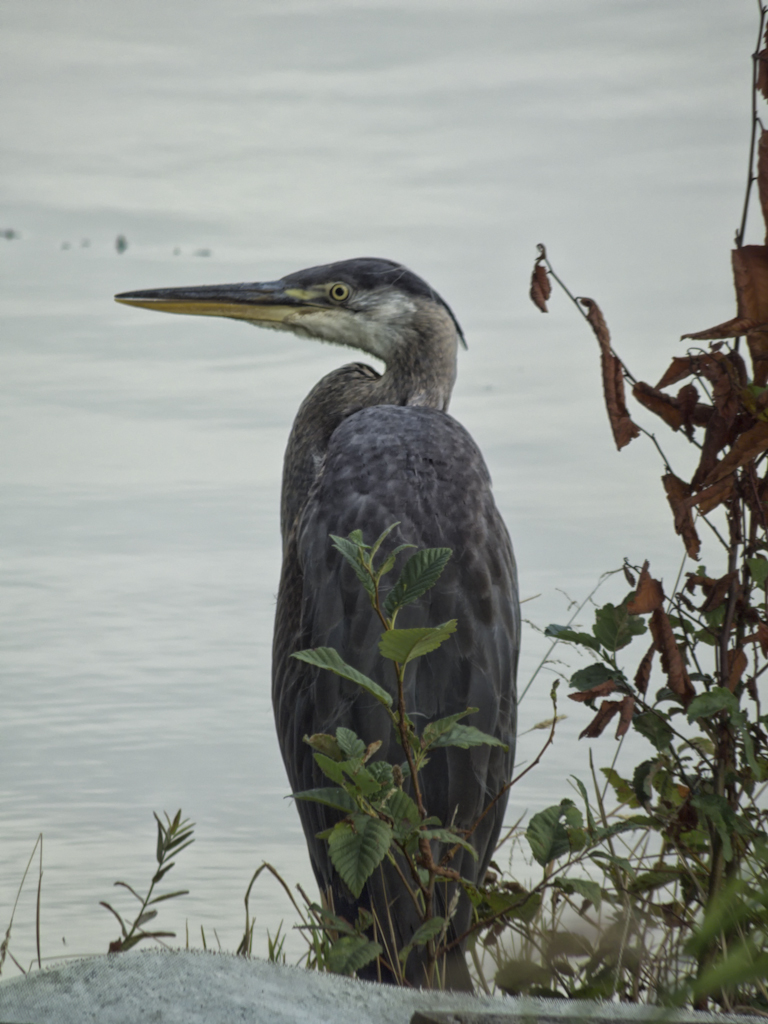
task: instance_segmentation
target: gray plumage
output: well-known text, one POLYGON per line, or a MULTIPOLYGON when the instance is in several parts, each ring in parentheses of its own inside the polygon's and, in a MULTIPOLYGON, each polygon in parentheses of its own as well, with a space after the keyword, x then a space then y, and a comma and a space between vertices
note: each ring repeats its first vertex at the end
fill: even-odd
MULTIPOLYGON (((455 377, 456 348, 464 337, 450 308, 426 283, 402 266, 387 260, 360 259, 300 271, 274 283, 128 293, 120 301, 172 311, 231 316, 362 349, 385 360, 383 375, 361 363, 347 365, 322 378, 301 405, 286 449, 281 506, 283 561, 273 643, 273 699, 279 742, 293 793, 327 784, 303 736, 345 725, 367 742, 384 740, 377 757, 399 764, 404 757, 382 707, 355 685, 290 657, 295 651, 318 646, 335 647, 344 659, 394 693, 393 667, 377 654, 381 626, 351 569, 332 546, 329 535, 361 530, 369 543, 394 521, 401 522, 390 542, 452 548, 453 555, 437 585, 398 616, 398 629, 458 619, 457 633, 438 650, 410 664, 406 678, 406 707, 420 732, 426 722, 477 706, 468 723, 503 740, 509 747, 445 748, 435 751, 421 778, 427 812, 458 828, 469 828, 512 775, 516 724, 515 680, 520 626, 515 565, 509 536, 493 501, 489 475, 481 454, 464 428, 446 413, 455 377)), ((318 887, 337 913, 354 921, 358 904, 374 910, 380 922, 392 922, 397 947, 403 948, 420 921, 394 870, 385 862, 356 901, 333 869, 325 842, 316 836, 339 819, 339 813, 319 804, 299 801, 298 806, 318 887)), ((473 882, 482 880, 500 830, 507 799, 500 799, 471 837, 479 859, 464 852, 450 864, 473 882)), ((471 924, 471 905, 463 894, 456 907, 449 936, 460 936, 471 924)), ((449 963, 449 982, 458 988, 470 979, 458 950, 449 963)), ((424 983, 424 954, 412 953, 406 975, 412 984, 424 983)), ((375 978, 375 966, 361 973, 375 978)))

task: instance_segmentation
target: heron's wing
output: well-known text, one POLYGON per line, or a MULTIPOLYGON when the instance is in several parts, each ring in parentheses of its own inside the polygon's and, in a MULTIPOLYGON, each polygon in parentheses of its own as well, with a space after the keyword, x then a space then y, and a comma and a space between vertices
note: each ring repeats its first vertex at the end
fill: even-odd
MULTIPOLYGON (((427 812, 461 828, 471 825, 510 776, 514 750, 516 718, 515 681, 520 626, 515 565, 509 536, 492 499, 489 474, 478 448, 463 427, 446 414, 428 408, 379 406, 363 410, 346 419, 332 436, 321 472, 285 558, 276 621, 273 692, 278 732, 293 791, 325 784, 302 737, 315 732, 333 732, 340 724, 352 729, 367 742, 384 740, 379 756, 396 764, 404 759, 382 708, 355 685, 290 658, 291 651, 318 646, 335 647, 344 659, 394 693, 394 668, 377 653, 382 627, 352 570, 333 547, 329 534, 346 535, 359 528, 369 544, 392 522, 400 521, 388 544, 410 542, 420 547, 450 547, 454 553, 436 587, 400 613, 397 628, 459 620, 456 634, 438 650, 412 663, 407 670, 407 707, 419 731, 426 722, 476 706, 479 711, 466 722, 503 740, 509 747, 437 750, 422 776, 427 812)), ((313 837, 335 820, 328 808, 302 802, 300 809, 318 881, 326 887, 333 878, 325 843, 313 837)), ((505 800, 484 821, 473 837, 480 859, 474 868, 467 854, 458 869, 473 878, 486 867, 501 824, 505 800)), ((393 583, 410 552, 403 552, 391 577, 393 583)))

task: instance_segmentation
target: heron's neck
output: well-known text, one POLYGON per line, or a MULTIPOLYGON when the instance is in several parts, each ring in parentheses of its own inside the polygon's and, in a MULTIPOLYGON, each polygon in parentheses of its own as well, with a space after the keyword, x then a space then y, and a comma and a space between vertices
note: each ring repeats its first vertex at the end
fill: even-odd
POLYGON ((385 356, 386 370, 374 387, 377 394, 377 404, 415 405, 447 410, 456 376, 457 333, 450 316, 442 310, 428 309, 418 311, 407 333, 400 335, 385 356))

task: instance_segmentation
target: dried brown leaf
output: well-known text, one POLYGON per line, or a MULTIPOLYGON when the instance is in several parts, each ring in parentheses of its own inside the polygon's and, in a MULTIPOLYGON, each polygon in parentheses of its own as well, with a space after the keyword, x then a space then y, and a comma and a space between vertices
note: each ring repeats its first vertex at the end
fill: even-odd
POLYGON ((757 90, 761 93, 766 100, 768 100, 768 50, 765 49, 757 53, 758 71, 756 85, 757 90))
POLYGON ((729 425, 718 411, 713 409, 705 434, 700 460, 691 482, 692 488, 699 489, 708 475, 717 463, 717 457, 719 453, 727 443, 730 431, 729 425))
POLYGON ((656 648, 654 642, 650 647, 641 661, 634 679, 635 686, 643 696, 646 694, 652 668, 652 663, 656 648))
POLYGON ((546 303, 551 294, 551 285, 546 267, 543 265, 541 256, 535 262, 531 278, 530 291, 530 297, 536 306, 543 312, 548 312, 546 303))
POLYGON ((745 643, 751 642, 758 643, 764 656, 768 656, 768 625, 761 620, 758 624, 757 630, 752 634, 744 638, 745 643))
POLYGON ((639 435, 639 429, 630 418, 625 402, 622 363, 612 352, 610 334, 600 308, 592 299, 581 297, 577 300, 588 310, 586 315, 600 346, 604 396, 615 443, 619 450, 639 435))
POLYGON ((675 431, 679 430, 685 421, 685 417, 676 399, 659 391, 646 383, 641 381, 636 383, 633 388, 633 395, 638 402, 660 417, 675 431))
POLYGON ((645 614, 653 611, 662 605, 664 600, 664 595, 661 583, 650 576, 649 569, 649 563, 646 559, 643 565, 635 595, 627 604, 627 611, 631 614, 645 614))
POLYGON ((717 482, 730 474, 743 465, 749 462, 762 452, 768 448, 768 422, 758 422, 746 432, 740 435, 724 458, 712 468, 702 482, 705 487, 717 482))
POLYGON ((620 708, 620 720, 617 729, 615 738, 619 739, 626 734, 631 724, 635 705, 635 699, 631 696, 626 696, 621 703, 620 708))
POLYGON ((599 737, 615 714, 619 713, 622 707, 623 701, 609 701, 607 700, 602 702, 601 706, 595 717, 592 721, 579 735, 579 739, 586 737, 593 738, 599 737))
MULTIPOLYGON (((768 322, 768 248, 764 246, 748 245, 732 251, 732 262, 737 300, 737 316, 754 320, 760 323, 768 322)), ((754 383, 763 386, 768 382, 768 330, 752 330, 746 337, 752 361, 754 383)))
POLYGON ((713 340, 731 338, 743 336, 756 329, 768 328, 768 323, 746 317, 737 317, 713 327, 699 332, 685 334, 681 336, 680 341, 687 339, 696 340, 713 340))
POLYGON ((688 555, 697 561, 700 548, 700 540, 695 529, 690 508, 686 503, 686 499, 690 497, 690 486, 670 472, 661 477, 670 506, 673 512, 675 530, 683 539, 688 555))
POLYGON ((694 357, 688 356, 683 357, 674 357, 670 365, 656 386, 657 390, 682 380, 696 372, 696 366, 694 357))
POLYGON ((729 591, 734 580, 738 578, 738 572, 733 572, 713 581, 707 579, 702 589, 706 592, 706 598, 699 610, 703 612, 709 612, 713 611, 721 605, 729 591))
POLYGON ((702 514, 706 515, 716 507, 730 498, 735 486, 735 476, 731 474, 713 485, 688 498, 688 503, 691 507, 698 506, 702 514))
POLYGON ((689 678, 682 655, 675 640, 669 618, 663 609, 659 608, 653 612, 650 621, 650 628, 656 649, 660 652, 661 667, 667 677, 669 688, 680 697, 682 703, 686 708, 695 695, 695 690, 689 678))
POLYGON ((732 649, 727 652, 728 673, 727 688, 732 692, 734 692, 743 674, 747 667, 747 656, 741 647, 732 649))
POLYGON ((608 679, 586 690, 568 694, 568 697, 576 702, 585 702, 595 698, 607 696, 617 688, 613 680, 608 679))

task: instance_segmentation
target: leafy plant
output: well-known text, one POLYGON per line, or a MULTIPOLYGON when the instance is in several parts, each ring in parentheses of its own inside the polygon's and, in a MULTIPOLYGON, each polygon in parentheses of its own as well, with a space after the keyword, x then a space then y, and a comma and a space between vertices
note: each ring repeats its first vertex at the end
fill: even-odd
MULTIPOLYGON (((768 1010, 768 814, 768 720, 759 694, 768 665, 768 304, 768 246, 743 244, 750 191, 756 180, 763 211, 768 212, 768 135, 757 118, 757 92, 768 98, 768 33, 765 50, 755 55, 754 120, 747 195, 732 257, 737 297, 737 316, 715 327, 682 336, 695 343, 684 355, 675 355, 655 386, 636 380, 613 349, 606 321, 594 299, 574 297, 555 273, 542 245, 534 267, 530 297, 545 312, 554 277, 593 329, 600 348, 604 395, 611 429, 618 450, 643 434, 652 440, 663 461, 662 484, 686 555, 669 596, 648 565, 624 568, 632 590, 620 604, 597 607, 591 631, 551 625, 546 634, 589 655, 593 662, 570 675, 571 699, 593 712, 580 737, 597 739, 615 719, 618 741, 631 729, 650 742, 654 754, 635 766, 606 768, 602 789, 593 770, 593 799, 576 779, 586 818, 568 798, 532 817, 525 835, 533 858, 544 870, 542 882, 532 890, 548 902, 548 927, 543 912, 525 927, 511 924, 515 956, 498 955, 497 983, 509 991, 534 991, 573 996, 612 996, 706 1006, 711 998, 725 1009, 768 1010), (698 466, 689 481, 675 473, 656 436, 634 422, 625 402, 625 381, 637 402, 698 451, 698 466), (711 532, 717 568, 709 573, 703 564, 685 573, 685 562, 701 559, 703 526, 711 532), (650 632, 651 645, 631 668, 623 662, 632 640, 650 632), (619 802, 609 815, 603 802, 609 790, 619 802), (661 670, 661 685, 650 691, 655 661, 661 670), (563 913, 566 907, 579 932, 568 931, 563 913), (761 131, 754 174, 757 128, 761 131)), ((760 38, 767 10, 760 5, 760 38)))
POLYGON ((422 923, 405 948, 387 952, 366 934, 374 925, 373 915, 362 909, 353 924, 312 903, 308 906, 315 923, 303 925, 333 938, 322 959, 328 969, 349 975, 379 957, 396 979, 403 980, 405 965, 414 948, 427 947, 429 984, 435 979, 435 968, 447 948, 448 918, 435 914, 435 887, 439 880, 457 883, 469 892, 475 887, 448 865, 460 848, 477 857, 470 840, 472 830, 452 829, 428 812, 419 776, 432 751, 441 747, 505 746, 500 740, 461 721, 478 710, 474 707, 426 725, 419 736, 405 706, 404 683, 407 665, 437 649, 456 630, 456 619, 433 627, 396 629, 399 610, 426 593, 438 580, 452 553, 446 548, 417 550, 406 562, 394 586, 384 595, 381 580, 393 569, 398 553, 414 545, 399 545, 377 565, 377 554, 397 523, 393 524, 370 546, 357 529, 346 538, 331 536, 335 547, 355 571, 383 627, 378 652, 393 665, 396 698, 375 681, 343 661, 335 649, 322 647, 294 653, 295 658, 348 679, 375 698, 385 709, 406 759, 399 765, 373 759, 382 741, 366 744, 350 729, 339 727, 334 733, 304 737, 313 750, 316 763, 332 785, 295 794, 296 799, 318 802, 341 812, 342 818, 321 836, 328 844, 331 863, 354 896, 359 897, 372 874, 384 860, 393 865, 419 911, 422 923), (434 859, 431 844, 435 839, 449 849, 439 862, 434 859))
POLYGON ((109 944, 109 953, 124 952, 146 939, 159 939, 176 936, 174 932, 156 931, 146 931, 144 926, 157 917, 156 904, 188 894, 188 890, 179 890, 153 896, 155 887, 175 865, 175 857, 192 844, 194 824, 182 818, 180 809, 172 820, 165 814, 165 824, 154 814, 157 825, 156 861, 158 866, 151 879, 147 894, 143 897, 127 883, 119 881, 114 884, 125 889, 133 895, 139 903, 139 909, 131 924, 127 924, 122 915, 104 900, 99 903, 114 915, 120 924, 121 936, 109 944))

